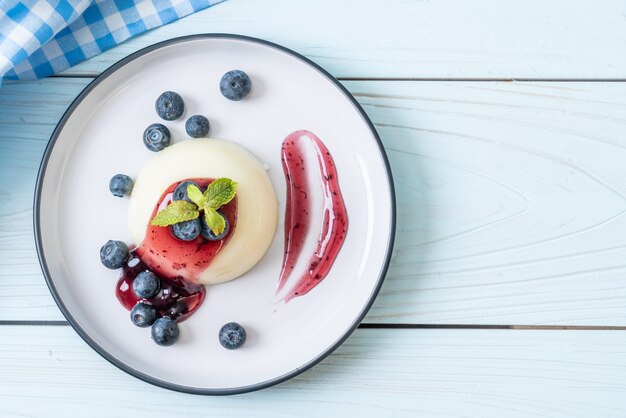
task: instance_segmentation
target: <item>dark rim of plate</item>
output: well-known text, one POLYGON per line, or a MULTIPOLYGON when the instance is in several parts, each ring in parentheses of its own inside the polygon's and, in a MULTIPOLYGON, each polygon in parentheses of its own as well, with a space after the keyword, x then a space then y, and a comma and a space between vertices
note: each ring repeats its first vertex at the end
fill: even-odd
POLYGON ((210 395, 230 395, 254 391, 269 387, 285 381, 307 370, 325 358, 341 345, 359 325, 369 310, 380 290, 390 263, 394 243, 396 222, 396 206, 394 186, 389 162, 382 143, 374 126, 357 101, 340 82, 317 64, 305 57, 287 48, 265 40, 242 35, 219 33, 210 33, 185 36, 163 41, 144 48, 122 59, 108 68, 83 89, 66 111, 57 125, 45 150, 37 177, 34 199, 34 230, 37 253, 46 282, 56 303, 69 323, 85 342, 110 363, 131 375, 151 384, 171 390, 193 394, 210 395), (67 121, 88 94, 100 83, 119 69, 132 61, 155 50, 176 44, 195 40, 216 38, 250 42, 276 49, 294 57, 314 68, 336 86, 352 104, 368 127, 376 141, 386 169, 390 194, 389 198, 391 206, 390 233, 385 260, 376 285, 367 302, 352 324, 338 340, 319 355, 305 364, 281 376, 252 385, 221 389, 210 389, 185 386, 158 379, 135 369, 117 359, 95 342, 80 326, 63 302, 56 288, 48 268, 42 244, 40 220, 42 186, 48 162, 56 142, 67 121))

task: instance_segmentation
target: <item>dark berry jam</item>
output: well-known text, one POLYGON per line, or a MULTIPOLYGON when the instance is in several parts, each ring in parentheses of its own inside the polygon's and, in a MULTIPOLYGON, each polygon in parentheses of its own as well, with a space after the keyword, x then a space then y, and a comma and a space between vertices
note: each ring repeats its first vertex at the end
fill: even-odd
MULTIPOLYGON (((237 216, 237 197, 220 209, 229 222, 230 229, 224 238, 218 241, 211 241, 200 236, 191 241, 182 241, 172 235, 169 227, 161 227, 148 225, 146 235, 142 244, 131 252, 131 257, 124 267, 122 276, 118 282, 116 290, 117 298, 126 309, 131 310, 137 302, 142 301, 154 305, 160 316, 168 316, 178 321, 183 321, 199 308, 205 297, 205 287, 198 283, 199 276, 231 238, 236 226, 237 216), (159 277, 162 286, 156 297, 144 299, 138 298, 132 291, 132 282, 139 273, 146 270, 150 270, 159 277)), ((166 189, 155 206, 151 219, 171 202, 174 189, 182 182, 190 180, 196 182, 203 191, 214 179, 185 179, 173 184, 166 189)))
POLYGON ((146 302, 154 306, 157 310, 159 317, 164 316, 168 316, 177 321, 182 321, 188 318, 193 312, 199 308, 205 297, 206 291, 205 286, 189 282, 181 278, 168 279, 158 275, 160 282, 160 289, 156 296, 149 298, 140 298, 135 295, 132 290, 132 283, 136 276, 143 271, 152 270, 136 256, 136 251, 132 251, 130 259, 124 267, 122 275, 117 284, 116 291, 116 295, 121 304, 130 311, 138 301, 146 302))

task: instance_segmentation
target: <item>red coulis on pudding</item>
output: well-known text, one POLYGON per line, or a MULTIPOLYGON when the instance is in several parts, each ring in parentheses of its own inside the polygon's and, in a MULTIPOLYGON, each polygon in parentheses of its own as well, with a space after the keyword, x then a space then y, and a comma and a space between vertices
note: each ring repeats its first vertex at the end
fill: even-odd
POLYGON ((321 187, 323 191, 323 214, 322 225, 314 252, 310 257, 305 271, 301 273, 297 281, 285 296, 283 301, 288 302, 295 297, 301 296, 307 293, 320 283, 328 274, 344 242, 348 226, 347 212, 339 186, 336 168, 332 156, 321 140, 311 132, 301 129, 287 136, 282 145, 282 161, 287 187, 287 193, 285 219, 285 248, 282 268, 277 289, 277 294, 284 287, 295 268, 310 228, 311 210, 311 187, 321 187), (311 184, 307 175, 303 144, 308 139, 314 147, 319 168, 319 183, 311 184))
MULTIPOLYGON (((204 299, 206 291, 204 286, 198 283, 198 277, 207 267, 223 247, 228 243, 236 226, 237 214, 237 197, 219 209, 229 221, 230 228, 226 236, 218 241, 211 241, 199 236, 191 241, 182 241, 171 235, 170 228, 149 225, 143 242, 131 252, 131 257, 124 267, 116 288, 117 298, 126 309, 131 310, 137 302, 144 301, 154 306, 157 310, 160 316, 168 316, 178 321, 186 320, 201 304, 204 299), (156 274, 160 280, 161 288, 155 297, 144 299, 137 297, 132 291, 132 282, 139 272, 149 270, 156 274)), ((169 186, 161 196, 154 209, 150 219, 171 202, 174 190, 181 182, 192 180, 203 190, 215 179, 192 178, 182 180, 169 186)))

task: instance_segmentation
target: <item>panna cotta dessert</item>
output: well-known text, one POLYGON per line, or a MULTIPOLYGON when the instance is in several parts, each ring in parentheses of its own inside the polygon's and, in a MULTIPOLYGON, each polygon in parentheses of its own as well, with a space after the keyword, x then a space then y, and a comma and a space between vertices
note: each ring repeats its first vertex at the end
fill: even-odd
MULTIPOLYGON (((178 323, 187 319, 200 307, 206 296, 206 285, 214 285, 240 277, 256 265, 266 252, 274 239, 278 214, 277 199, 265 166, 243 147, 231 141, 209 138, 210 122, 205 115, 192 115, 185 121, 185 129, 190 139, 173 145, 170 129, 161 123, 152 123, 143 132, 143 142, 147 149, 158 154, 143 167, 135 180, 124 174, 117 174, 110 179, 109 190, 115 197, 129 197, 128 223, 132 239, 131 244, 111 239, 100 249, 100 260, 105 268, 123 270, 116 286, 116 295, 121 305, 130 311, 130 319, 138 327, 150 327, 152 339, 160 346, 171 346, 179 340, 180 332, 178 323)), ((245 100, 251 90, 251 79, 244 71, 232 70, 223 75, 219 85, 223 97, 231 101, 245 100)), ((182 97, 174 91, 166 91, 156 99, 155 108, 157 114, 164 122, 179 119, 185 114, 186 104, 182 97)), ((246 337, 245 327, 230 321, 219 330, 219 342, 226 349, 237 349, 244 344, 246 337)))
POLYGON ((278 211, 277 199, 270 179, 262 163, 248 151, 239 145, 226 140, 201 138, 179 142, 163 150, 144 166, 135 180, 129 204, 129 226, 133 244, 142 260, 158 273, 167 278, 181 277, 187 281, 200 284, 217 284, 237 278, 252 268, 264 255, 274 238, 277 223, 278 211), (230 225, 230 236, 218 241, 207 241, 204 246, 213 244, 212 253, 200 257, 194 255, 199 252, 197 246, 202 244, 202 237, 188 243, 172 237, 167 228, 149 225, 156 212, 173 199, 165 197, 172 193, 177 185, 188 180, 195 181, 202 188, 207 187, 210 181, 219 178, 228 178, 237 183, 236 198, 225 206, 223 210, 230 225))
MULTIPOLYGON (((100 249, 100 260, 107 269, 122 269, 115 288, 116 296, 123 307, 130 311, 130 319, 137 327, 151 327, 152 338, 158 345, 169 346, 177 343, 180 333, 178 323, 187 319, 202 305, 209 285, 215 285, 241 277, 261 260, 274 240, 278 218, 278 204, 276 194, 264 164, 242 146, 232 141, 210 138, 210 121, 202 114, 187 117, 185 129, 190 138, 174 143, 168 127, 160 123, 151 123, 142 134, 146 149, 156 154, 141 169, 135 179, 119 173, 109 181, 109 190, 115 197, 128 197, 128 225, 131 237, 131 243, 110 240, 100 249)), ((348 230, 348 214, 341 191, 336 167, 330 151, 319 137, 307 130, 297 130, 286 136, 280 149, 280 153, 286 188, 283 261, 275 294, 284 304, 309 293, 326 279, 344 243, 348 230)), ((224 74, 219 85, 222 96, 231 101, 246 100, 252 88, 251 80, 244 71, 234 70, 224 74)), ((177 120, 185 114, 185 102, 177 92, 165 91, 155 102, 156 113, 164 121, 177 120)), ((246 330, 241 324, 229 322, 220 329, 219 342, 225 349, 238 349, 246 341, 246 330)))

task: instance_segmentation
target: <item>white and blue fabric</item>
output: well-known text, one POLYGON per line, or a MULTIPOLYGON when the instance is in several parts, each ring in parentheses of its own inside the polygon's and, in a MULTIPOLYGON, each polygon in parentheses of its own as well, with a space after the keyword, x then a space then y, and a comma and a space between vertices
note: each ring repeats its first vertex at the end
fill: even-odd
POLYGON ((59 72, 84 60, 107 50, 131 37, 142 33, 218 3, 224 0, 29 0, 25 1, 7 0, 0 0, 0 82, 4 79, 28 80, 42 78, 59 72))

